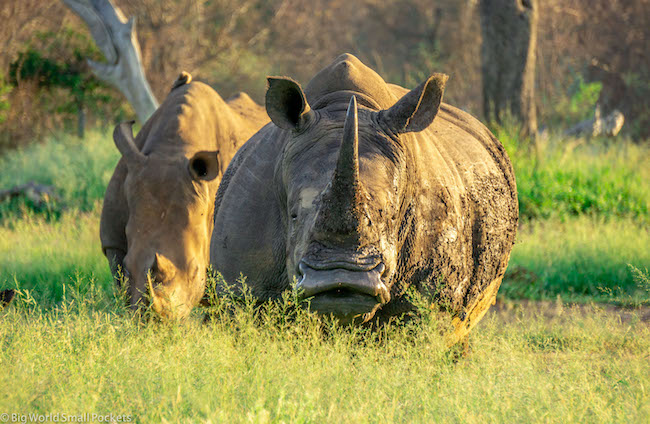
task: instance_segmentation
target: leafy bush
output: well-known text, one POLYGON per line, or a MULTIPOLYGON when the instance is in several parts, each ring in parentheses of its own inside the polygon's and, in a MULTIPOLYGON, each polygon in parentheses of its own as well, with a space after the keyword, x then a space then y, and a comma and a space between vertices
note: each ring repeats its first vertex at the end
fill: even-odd
POLYGON ((551 128, 568 128, 584 120, 589 119, 594 117, 596 103, 598 99, 602 86, 601 82, 587 82, 581 73, 570 72, 563 83, 567 85, 565 95, 559 95, 555 92, 553 97, 540 96, 540 101, 543 105, 542 112, 542 118, 551 128))
POLYGON ((8 94, 11 90, 11 85, 7 84, 4 80, 0 74, 0 124, 6 121, 8 116, 8 111, 10 108, 10 103, 8 98, 8 94))
POLYGON ((42 138, 42 134, 64 130, 72 132, 75 128, 78 135, 83 137, 87 121, 99 120, 105 125, 125 114, 121 96, 116 96, 115 90, 96 78, 86 62, 86 58, 100 59, 101 55, 89 37, 69 27, 65 27, 56 32, 47 31, 35 33, 29 42, 25 44, 10 65, 8 71, 8 85, 3 85, 0 80, 0 151, 29 143, 42 138))

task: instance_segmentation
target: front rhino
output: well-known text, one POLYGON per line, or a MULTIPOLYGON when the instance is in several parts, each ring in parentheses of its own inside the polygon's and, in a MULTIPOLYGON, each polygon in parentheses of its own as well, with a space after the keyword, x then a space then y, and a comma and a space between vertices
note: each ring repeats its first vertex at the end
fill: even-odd
POLYGON ((176 82, 167 98, 134 139, 130 124, 117 125, 114 134, 114 141, 122 156, 107 189, 100 224, 100 239, 114 277, 124 276, 129 304, 135 308, 151 301, 153 310, 163 319, 179 319, 188 315, 193 307, 198 304, 204 294, 206 271, 209 261, 209 243, 213 222, 214 198, 223 172, 238 147, 266 121, 264 110, 242 95, 227 103, 206 84, 192 83, 189 74, 183 73, 176 82))
MULTIPOLYGON (((393 286, 404 276, 399 273, 400 255, 408 256, 414 253, 403 249, 408 233, 403 230, 413 192, 407 150, 396 142, 398 135, 422 130, 430 125, 437 114, 447 76, 436 74, 388 110, 376 112, 368 108, 358 109, 356 96, 352 94, 345 114, 329 110, 329 116, 316 117, 317 113, 311 110, 300 87, 291 80, 270 78, 267 96, 267 110, 274 123, 293 133, 283 152, 281 190, 287 193, 287 211, 291 218, 287 225, 287 274, 290 280, 295 278, 302 296, 310 299, 311 308, 322 313, 333 314, 342 322, 366 322, 373 318, 376 312, 391 301, 393 286), (306 147, 314 137, 319 137, 318 146, 306 147), (319 132, 314 123, 317 119, 323 128, 319 132), (343 129, 335 124, 343 119, 343 129)), ((408 246, 408 250, 417 250, 417 246, 408 246)))
POLYGON ((295 280, 304 297, 310 297, 312 309, 333 314, 346 323, 384 320, 407 311, 411 306, 403 295, 409 285, 433 294, 455 317, 456 330, 451 342, 464 335, 480 318, 498 290, 513 242, 517 220, 517 202, 511 166, 500 144, 474 119, 440 102, 447 77, 437 73, 411 92, 387 85, 353 56, 343 55, 311 81, 307 91, 316 105, 312 110, 302 89, 291 80, 270 78, 266 110, 277 128, 268 125, 241 150, 219 191, 211 249, 211 262, 231 283, 241 272, 248 277, 248 284, 259 298, 275 298, 295 280), (256 208, 249 210, 251 196, 258 200, 256 208), (273 182, 271 191, 256 181, 273 182), (254 238, 245 225, 256 228, 254 238))

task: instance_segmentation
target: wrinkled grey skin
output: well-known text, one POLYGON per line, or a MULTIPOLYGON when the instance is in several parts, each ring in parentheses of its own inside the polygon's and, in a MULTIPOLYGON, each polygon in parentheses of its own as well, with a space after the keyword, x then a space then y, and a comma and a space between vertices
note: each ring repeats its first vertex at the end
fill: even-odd
POLYGON ((241 272, 246 278, 246 283, 260 300, 274 299, 292 288, 292 280, 314 310, 335 316, 343 322, 383 321, 413 308, 403 295, 409 285, 434 296, 444 308, 463 321, 487 289, 495 295, 504 273, 515 237, 518 215, 516 188, 511 164, 501 144, 481 123, 466 113, 441 102, 447 76, 436 73, 412 91, 387 83, 352 55, 342 55, 315 76, 303 92, 298 84, 286 78, 270 78, 265 104, 272 122, 250 139, 232 160, 217 194, 210 256, 212 265, 233 285, 241 272))
POLYGON ((114 140, 122 156, 107 187, 100 224, 100 236, 103 250, 117 279, 120 270, 127 278, 127 293, 130 304, 134 307, 152 299, 154 311, 163 319, 179 319, 187 316, 192 308, 199 303, 204 293, 207 266, 209 262, 209 242, 212 230, 214 199, 223 173, 237 149, 269 119, 264 110, 243 93, 226 102, 210 87, 200 82, 192 82, 188 73, 182 73, 166 99, 134 139, 129 124, 121 124, 115 129, 114 140))

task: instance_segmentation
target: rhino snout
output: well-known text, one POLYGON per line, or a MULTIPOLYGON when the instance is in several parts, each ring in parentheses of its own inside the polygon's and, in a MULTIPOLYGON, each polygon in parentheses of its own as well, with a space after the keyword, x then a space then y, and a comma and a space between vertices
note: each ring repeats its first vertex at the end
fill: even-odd
POLYGON ((302 275, 296 287, 297 290, 301 291, 301 297, 306 298, 322 295, 330 296, 335 303, 336 298, 342 299, 344 297, 354 295, 362 295, 373 298, 379 304, 386 304, 390 299, 390 294, 388 289, 381 278, 386 267, 381 263, 369 271, 359 270, 359 271, 342 268, 338 268, 319 270, 313 268, 301 261, 299 265, 299 270, 302 275))

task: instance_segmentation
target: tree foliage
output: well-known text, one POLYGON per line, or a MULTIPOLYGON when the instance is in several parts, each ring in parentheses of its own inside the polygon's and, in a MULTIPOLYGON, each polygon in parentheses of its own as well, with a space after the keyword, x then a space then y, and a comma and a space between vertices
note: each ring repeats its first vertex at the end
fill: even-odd
MULTIPOLYGON (((248 91, 258 103, 264 99, 266 75, 289 75, 303 83, 343 52, 353 53, 389 81, 412 88, 433 72, 445 72, 451 76, 444 100, 482 118, 481 35, 477 0, 361 0, 353 2, 336 0, 146 0, 136 2, 112 0, 128 16, 135 17, 146 75, 157 98, 163 100, 180 70, 191 72, 195 79, 207 81, 225 98, 239 91, 248 91)), ((537 70, 535 82, 537 116, 540 127, 569 127, 577 123, 576 119, 592 114, 596 104, 588 104, 592 97, 584 98, 578 111, 572 98, 581 98, 584 84, 600 84, 602 92, 607 91, 605 82, 588 72, 595 59, 626 84, 623 133, 642 139, 650 136, 650 57, 647 53, 647 41, 650 37, 650 0, 611 1, 565 0, 547 0, 539 3, 537 70)), ((58 33, 67 27, 87 35, 86 25, 60 2, 43 2, 39 0, 5 0, 0 7, 0 35, 6 43, 0 54, 0 72, 5 82, 5 95, 0 87, 0 104, 11 104, 10 109, 0 113, 6 120, 0 124, 0 134, 11 134, 12 140, 33 138, 37 133, 20 122, 38 123, 44 132, 63 127, 64 118, 52 105, 52 94, 46 99, 35 98, 38 85, 32 81, 23 81, 6 92, 10 64, 36 40, 35 34, 42 32, 58 33)), ((115 103, 102 107, 100 122, 109 123, 126 110, 115 103)), ((68 88, 54 87, 51 93, 72 98, 68 88)), ((119 99, 119 94, 111 89, 107 92, 119 99)), ((46 43, 39 41, 46 51, 51 47, 46 43)))

